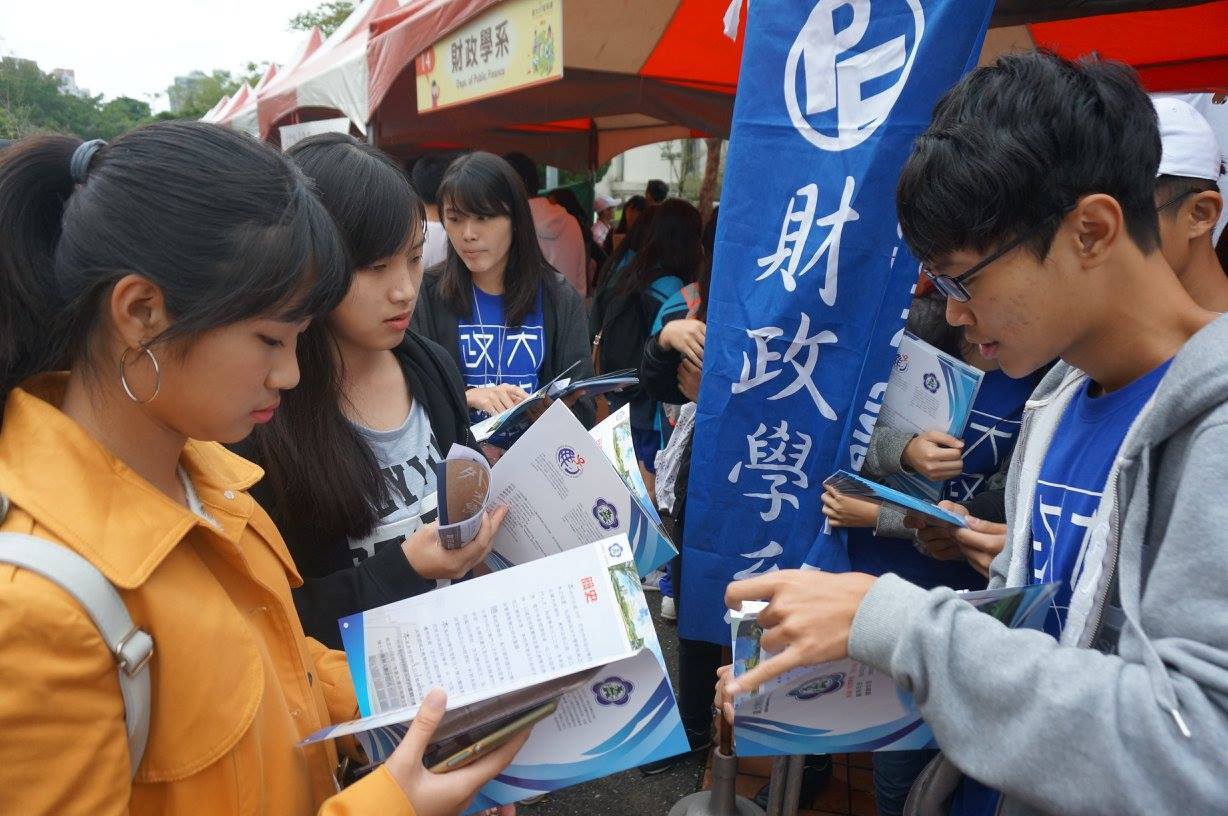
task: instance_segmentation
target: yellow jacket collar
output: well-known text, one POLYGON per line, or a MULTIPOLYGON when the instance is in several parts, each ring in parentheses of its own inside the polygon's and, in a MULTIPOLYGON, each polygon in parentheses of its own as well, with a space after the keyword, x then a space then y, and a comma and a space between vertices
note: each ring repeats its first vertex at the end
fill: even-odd
MULTIPOLYGON (((9 393, 0 434, 0 491, 76 550, 87 557, 113 584, 129 590, 140 586, 193 527, 207 522, 167 497, 112 454, 82 428, 58 409, 63 399, 67 374, 50 374, 34 378, 9 393)), ((260 468, 216 444, 188 441, 180 460, 203 504, 213 513, 215 508, 231 506, 245 517, 251 513, 251 498, 236 504, 237 496, 264 476, 260 468)))

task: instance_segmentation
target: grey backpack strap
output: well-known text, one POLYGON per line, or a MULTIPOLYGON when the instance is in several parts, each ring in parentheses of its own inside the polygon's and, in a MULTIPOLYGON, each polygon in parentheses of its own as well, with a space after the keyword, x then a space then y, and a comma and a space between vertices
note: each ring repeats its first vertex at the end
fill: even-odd
MULTIPOLYGON (((12 564, 40 575, 56 584, 75 599, 92 619, 117 662, 119 683, 123 699, 132 773, 134 777, 146 747, 149 727, 151 702, 149 662, 153 653, 153 639, 134 625, 116 589, 91 563, 68 548, 36 537, 12 533, 0 533, 0 563, 12 564)), ((0 495, 0 519, 7 503, 0 495)))

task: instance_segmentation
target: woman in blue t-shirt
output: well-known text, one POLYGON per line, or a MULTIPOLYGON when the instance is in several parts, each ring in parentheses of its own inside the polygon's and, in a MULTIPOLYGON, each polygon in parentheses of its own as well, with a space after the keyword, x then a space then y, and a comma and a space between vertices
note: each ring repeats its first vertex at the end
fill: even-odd
MULTIPOLYGON (((427 272, 413 319, 413 327, 448 350, 456 361, 465 381, 467 403, 476 421, 512 407, 536 389, 577 363, 570 376, 574 379, 592 375, 583 306, 577 293, 542 256, 523 182, 507 162, 491 153, 473 152, 453 161, 440 184, 437 199, 449 241, 447 261, 427 272)), ((590 400, 582 398, 571 407, 585 426, 591 426, 596 416, 590 400)))

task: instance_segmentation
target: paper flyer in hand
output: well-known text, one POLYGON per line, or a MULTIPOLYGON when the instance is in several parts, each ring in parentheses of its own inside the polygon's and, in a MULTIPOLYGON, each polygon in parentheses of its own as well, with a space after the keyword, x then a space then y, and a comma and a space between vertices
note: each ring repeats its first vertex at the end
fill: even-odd
POLYGON ((488 503, 491 469, 485 458, 466 446, 454 444, 444 460, 436 463, 439 537, 444 549, 459 549, 476 537, 488 503))
MULTIPOLYGON (((908 332, 904 332, 883 399, 877 422, 891 428, 917 433, 938 430, 960 439, 964 432, 978 391, 984 376, 983 372, 925 342, 908 332)), ((932 501, 941 499, 944 483, 931 481, 915 473, 900 473, 887 477, 886 483, 901 491, 932 501)))
POLYGON ((564 379, 556 382, 547 388, 547 395, 552 399, 562 399, 578 392, 591 397, 622 390, 639 384, 638 372, 634 369, 629 368, 578 380, 564 379))
MULTIPOLYGON (((766 756, 919 749, 935 746, 932 731, 923 721, 911 695, 899 689, 890 676, 856 660, 847 659, 795 669, 735 700, 734 748, 739 756, 766 756)), ((961 598, 1013 628, 1040 629, 1059 583, 960 593, 961 598)), ((738 677, 773 656, 760 646, 762 631, 755 618, 765 605, 760 602, 743 603, 741 611, 730 613, 733 644, 733 672, 738 677)))
POLYGON ((532 422, 532 413, 548 400, 560 400, 577 393, 590 397, 617 391, 637 385, 640 381, 634 369, 626 369, 575 381, 567 376, 579 363, 577 362, 515 406, 472 426, 472 431, 476 440, 504 449, 509 448, 532 422))
POLYGON ((688 747, 649 611, 626 537, 620 535, 342 619, 342 635, 363 719, 317 731, 302 744, 369 731, 361 740, 374 761, 381 761, 394 748, 427 691, 439 685, 448 692, 448 712, 441 729, 478 709, 544 687, 561 695, 557 712, 536 725, 531 737, 508 768, 482 789, 470 812, 586 781, 687 751, 688 747))
POLYGON ((508 513, 495 538, 493 552, 486 562, 494 569, 521 564, 613 535, 626 534, 634 550, 636 568, 643 575, 677 555, 677 550, 660 526, 659 517, 635 496, 611 461, 563 402, 555 402, 491 468, 490 506, 508 505, 508 513))
POLYGON ((824 480, 824 485, 833 487, 842 494, 865 499, 878 504, 886 504, 907 514, 920 514, 943 523, 958 527, 966 527, 967 523, 964 517, 941 508, 931 503, 890 487, 874 482, 859 475, 843 470, 839 470, 824 480))

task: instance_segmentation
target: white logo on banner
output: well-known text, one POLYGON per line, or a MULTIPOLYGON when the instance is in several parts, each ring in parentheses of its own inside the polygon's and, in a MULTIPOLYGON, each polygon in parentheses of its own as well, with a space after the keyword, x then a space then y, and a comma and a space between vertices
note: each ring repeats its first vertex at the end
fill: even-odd
MULTIPOLYGON (((788 54, 784 80, 785 101, 793 124, 803 137, 822 150, 842 151, 859 145, 881 125, 898 99, 910 73, 924 30, 924 16, 919 0, 905 0, 911 10, 915 33, 912 50, 908 52, 905 32, 882 43, 868 45, 847 56, 841 56, 860 45, 869 25, 871 14, 871 0, 818 0, 788 54), (835 134, 820 132, 809 118, 835 110, 835 120, 828 129, 835 134), (863 96, 864 86, 898 72, 898 77, 885 89, 863 96), (799 68, 803 70, 804 108, 798 101, 799 68), (837 32, 837 13, 843 9, 842 17, 852 19, 837 32)), ((881 6, 886 0, 874 0, 881 6)), ((897 17, 906 21, 906 14, 897 17)))

